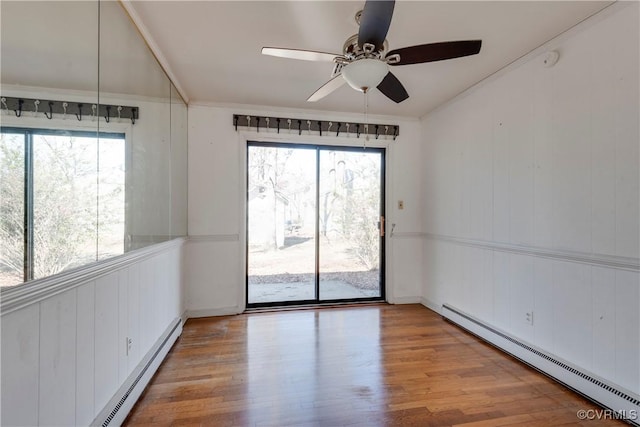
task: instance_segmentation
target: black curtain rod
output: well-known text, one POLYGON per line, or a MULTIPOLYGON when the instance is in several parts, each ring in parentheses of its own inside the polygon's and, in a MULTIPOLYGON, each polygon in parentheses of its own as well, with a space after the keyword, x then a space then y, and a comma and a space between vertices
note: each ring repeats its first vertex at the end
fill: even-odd
POLYGON ((124 119, 130 119, 133 125, 139 118, 139 108, 132 106, 113 105, 92 103, 74 102, 53 100, 9 97, 1 96, 1 101, 0 110, 13 111, 16 117, 21 117, 23 112, 31 112, 42 113, 48 119, 52 119, 55 115, 68 116, 74 116, 81 122, 83 118, 102 117, 108 124, 111 118, 124 119))
POLYGON ((291 118, 273 117, 233 114, 233 125, 237 131, 239 127, 246 127, 250 129, 255 129, 257 133, 261 129, 274 129, 278 134, 282 129, 288 132, 295 131, 300 135, 304 132, 313 132, 317 133, 321 136, 330 136, 334 131, 337 138, 340 134, 356 134, 358 139, 361 134, 373 136, 377 139, 381 136, 387 138, 392 137, 395 141, 399 133, 399 125, 377 124, 368 124, 353 122, 340 122, 291 118))

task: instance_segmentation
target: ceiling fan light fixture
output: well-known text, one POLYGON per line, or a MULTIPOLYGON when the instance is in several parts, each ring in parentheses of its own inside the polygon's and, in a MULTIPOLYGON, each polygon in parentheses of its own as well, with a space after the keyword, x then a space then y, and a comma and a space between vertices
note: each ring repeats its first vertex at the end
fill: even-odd
POLYGON ((388 73, 388 65, 382 60, 370 58, 365 58, 353 62, 349 64, 342 69, 342 74, 347 83, 353 88, 359 91, 366 92, 371 88, 377 87, 388 73))

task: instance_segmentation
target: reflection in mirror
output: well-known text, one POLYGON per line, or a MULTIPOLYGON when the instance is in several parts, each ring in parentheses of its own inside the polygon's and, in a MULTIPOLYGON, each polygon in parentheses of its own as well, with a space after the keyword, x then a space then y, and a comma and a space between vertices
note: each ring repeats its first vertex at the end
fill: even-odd
POLYGON ((171 186, 172 211, 171 214, 171 230, 173 237, 178 237, 187 235, 187 127, 187 107, 183 100, 174 86, 172 84, 171 89, 171 172, 172 177, 171 186))
POLYGON ((45 1, 31 2, 3 0, 0 4, 2 68, 0 78, 2 132, 0 138, 0 286, 7 287, 48 276, 186 234, 186 128, 187 108, 119 2, 111 1, 45 1), (20 100, 24 108, 19 117, 13 110, 20 100))
MULTIPOLYGON (((85 101, 93 102, 97 101, 98 67, 98 1, 10 1, 4 0, 0 3, 1 11, 1 53, 2 65, 0 77, 4 96, 8 85, 21 85, 40 89, 29 94, 38 93, 42 96, 50 89, 53 93, 60 94, 62 90, 79 91, 86 96, 85 101)), ((26 96, 24 92, 16 96, 26 96)))
POLYGON ((98 168, 99 172, 97 180, 98 214, 98 258, 102 259, 121 254, 125 252, 124 240, 126 223, 125 216, 126 184, 126 133, 114 133, 108 134, 101 131, 99 135, 98 148, 98 168))
MULTIPOLYGON (((125 167, 125 222, 123 238, 123 251, 128 251, 171 239, 171 98, 171 83, 122 7, 119 2, 103 1, 100 6, 100 103, 135 105, 138 109, 139 115, 134 126, 130 121, 125 124, 126 141, 124 150, 127 161, 125 167)), ((112 244, 108 242, 102 226, 107 224, 113 208, 106 204, 100 212, 101 238, 99 244, 100 258, 112 256, 112 244)), ((123 124, 100 121, 100 130, 120 130, 123 124)))
POLYGON ((22 283, 25 279, 24 226, 25 198, 24 185, 25 155, 24 151, 25 141, 25 134, 3 130, 0 139, 0 250, 0 286, 11 286, 22 283))
POLYGON ((98 95, 98 2, 41 2, 1 1, 0 52, 2 65, 0 77, 2 100, 0 143, 0 286, 5 287, 48 276, 95 261, 97 250, 96 183, 97 171, 97 122, 90 118, 91 105, 97 107, 98 95), (47 100, 56 102, 56 113, 45 116, 49 106, 47 100), (8 110, 10 105, 20 105, 20 114, 8 110), (80 121, 76 116, 81 110, 84 105, 85 117, 80 121))

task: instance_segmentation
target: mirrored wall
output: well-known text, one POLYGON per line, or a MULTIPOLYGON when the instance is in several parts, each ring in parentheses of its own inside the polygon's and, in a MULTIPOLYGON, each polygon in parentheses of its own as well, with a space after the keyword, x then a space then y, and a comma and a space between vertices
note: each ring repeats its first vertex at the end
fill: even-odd
POLYGON ((35 279, 40 279, 131 251, 186 235, 187 177, 187 106, 156 60, 119 1, 49 1, 31 2, 3 0, 0 4, 1 29, 0 120, 0 285, 4 290, 35 279))

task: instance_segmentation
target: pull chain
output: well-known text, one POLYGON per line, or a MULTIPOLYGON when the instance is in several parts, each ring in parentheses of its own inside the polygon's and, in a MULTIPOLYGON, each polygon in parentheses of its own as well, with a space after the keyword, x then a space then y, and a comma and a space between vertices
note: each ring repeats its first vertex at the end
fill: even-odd
POLYGON ((368 129, 369 122, 368 117, 368 90, 364 92, 364 122, 365 136, 363 145, 363 149, 366 149, 366 144, 369 140, 368 129))

